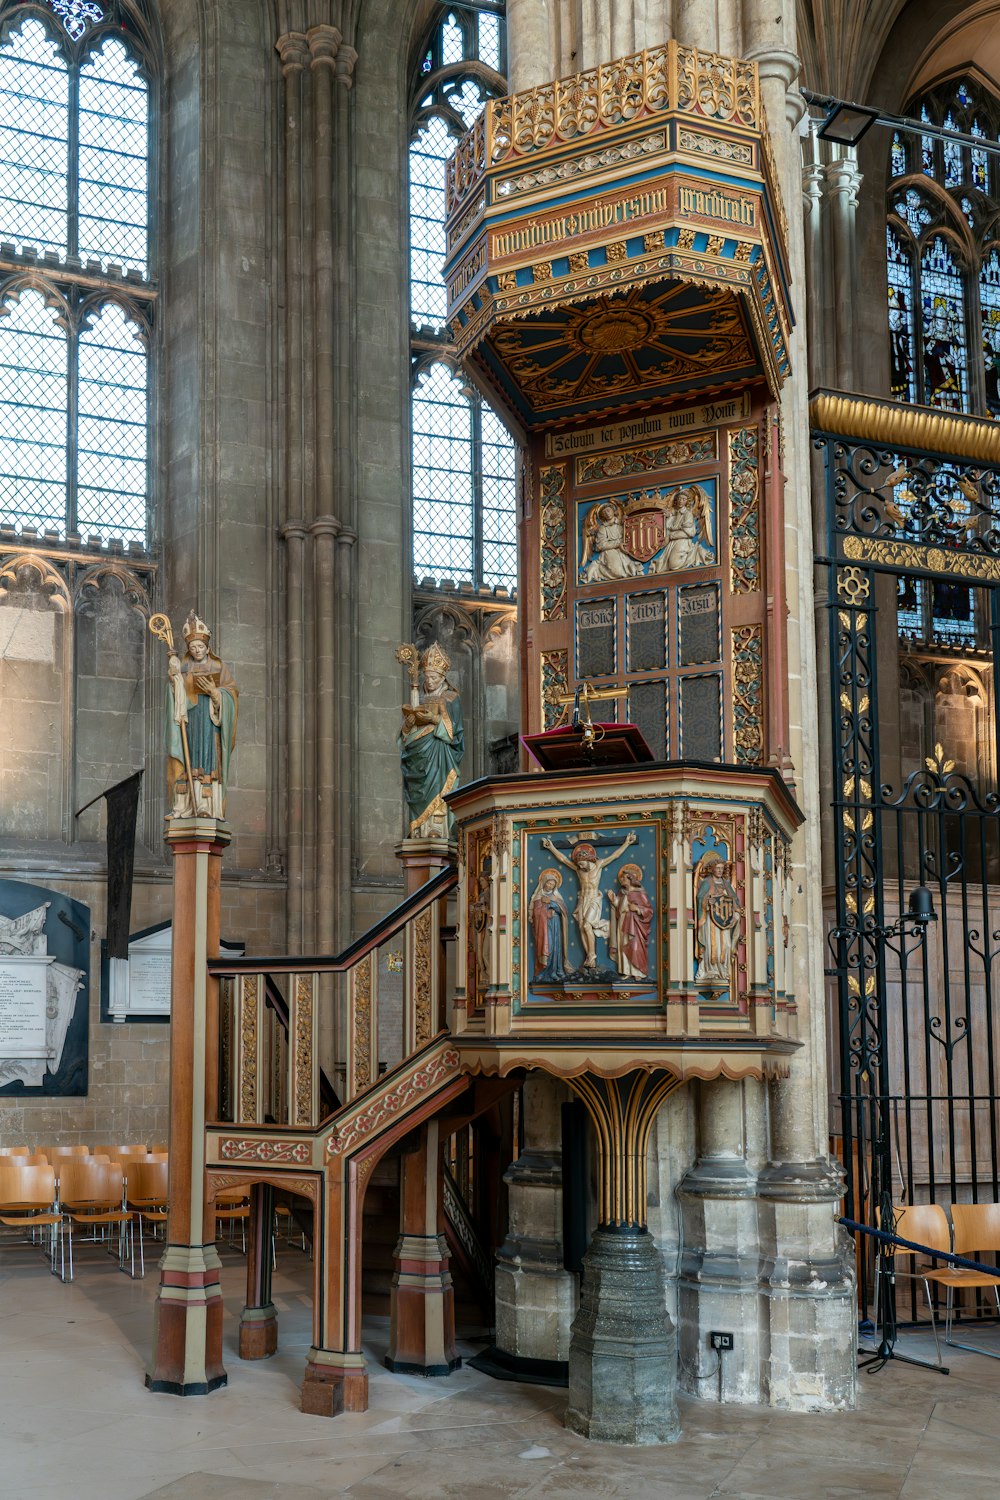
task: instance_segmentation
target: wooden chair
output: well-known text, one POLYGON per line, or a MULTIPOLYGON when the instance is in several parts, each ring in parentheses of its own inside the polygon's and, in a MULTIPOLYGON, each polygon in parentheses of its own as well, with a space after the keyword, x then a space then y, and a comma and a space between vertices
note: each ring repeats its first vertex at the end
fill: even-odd
MULTIPOLYGON (((946 1214, 938 1204, 902 1206, 895 1211, 893 1232, 901 1237, 927 1246, 928 1251, 951 1252, 951 1234, 946 1214)), ((942 1359, 938 1327, 929 1282, 936 1274, 930 1266, 916 1266, 917 1252, 896 1245, 894 1249, 895 1273, 897 1280, 901 1278, 921 1281, 925 1292, 935 1344, 937 1364, 942 1365, 942 1359), (898 1263, 902 1257, 913 1257, 914 1267, 912 1271, 901 1270, 898 1263)), ((877 1296, 881 1295, 881 1253, 875 1270, 877 1296)))
POLYGON ((0 1157, 29 1157, 33 1152, 29 1146, 23 1145, 21 1146, 0 1147, 0 1157))
POLYGON ((113 1160, 145 1159, 148 1154, 146 1145, 100 1145, 93 1148, 93 1155, 103 1155, 113 1160))
POLYGON ((148 1224, 154 1226, 168 1222, 168 1165, 166 1161, 154 1161, 133 1159, 125 1162, 125 1207, 129 1217, 130 1274, 135 1278, 135 1230, 139 1231, 140 1277, 144 1277, 144 1227, 148 1224))
POLYGON ((241 1187, 220 1190, 215 1201, 216 1229, 216 1238, 220 1237, 222 1224, 229 1224, 229 1246, 233 1245, 234 1224, 239 1221, 241 1228, 241 1250, 246 1253, 246 1227, 250 1212, 249 1200, 246 1189, 241 1187))
POLYGON ((60 1247, 61 1270, 64 1278, 64 1263, 61 1213, 56 1208, 54 1171, 49 1165, 23 1165, 21 1157, 0 1161, 0 1226, 25 1232, 33 1243, 40 1230, 48 1229, 50 1267, 55 1273, 56 1242, 60 1247))
POLYGON ((65 1146, 56 1145, 37 1148, 48 1157, 50 1162, 67 1158, 80 1157, 86 1157, 90 1155, 90 1149, 87 1145, 65 1146))
POLYGON ((91 1228, 94 1239, 99 1238, 97 1231, 102 1230, 102 1236, 115 1225, 118 1230, 118 1257, 120 1266, 124 1258, 124 1241, 130 1217, 122 1202, 122 1173, 106 1162, 91 1160, 66 1159, 60 1164, 58 1193, 68 1237, 69 1281, 74 1277, 73 1246, 74 1226, 91 1228))
MULTIPOLYGON (((985 1253, 1000 1251, 1000 1203, 982 1204, 952 1204, 950 1209, 953 1229, 952 1249, 954 1254, 978 1260, 985 1253)), ((942 1270, 929 1272, 927 1279, 946 1289, 945 1342, 950 1346, 1000 1360, 1000 1353, 955 1341, 951 1338, 956 1289, 992 1289, 1000 1318, 1000 1268, 994 1276, 967 1268, 949 1266, 942 1270)))
POLYGON ((158 1155, 168 1153, 169 1147, 167 1143, 158 1143, 160 1144, 155 1144, 150 1147, 150 1155, 158 1155))

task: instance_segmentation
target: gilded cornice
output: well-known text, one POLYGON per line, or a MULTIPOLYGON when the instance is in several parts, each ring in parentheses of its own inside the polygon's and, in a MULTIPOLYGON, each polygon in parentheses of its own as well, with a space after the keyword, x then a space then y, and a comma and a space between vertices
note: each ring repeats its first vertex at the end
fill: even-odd
POLYGON ((1000 423, 988 419, 836 391, 821 390, 812 394, 809 408, 810 424, 817 431, 873 443, 890 448, 908 448, 989 463, 1000 463, 1000 423))

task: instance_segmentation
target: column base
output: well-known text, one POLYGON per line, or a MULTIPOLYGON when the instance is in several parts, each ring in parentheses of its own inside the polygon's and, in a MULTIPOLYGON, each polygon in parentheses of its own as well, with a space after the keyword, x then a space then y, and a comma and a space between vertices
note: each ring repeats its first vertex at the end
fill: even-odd
POLYGON ((362 1412, 368 1410, 368 1379, 363 1355, 337 1354, 324 1358, 325 1351, 312 1350, 306 1365, 301 1391, 300 1408, 304 1414, 332 1417, 345 1412, 362 1412))
POLYGON ((386 1369, 398 1373, 418 1374, 429 1377, 445 1377, 462 1365, 454 1346, 454 1294, 450 1272, 447 1242, 444 1237, 404 1234, 397 1244, 395 1252, 396 1271, 393 1276, 389 1351, 384 1361, 386 1369))
POLYGON ((270 1357, 276 1352, 278 1345, 278 1325, 276 1312, 272 1303, 262 1307, 244 1307, 240 1320, 238 1349, 239 1357, 244 1360, 255 1360, 270 1357))
POLYGON ((221 1264, 214 1245, 200 1246, 168 1245, 160 1264, 161 1278, 154 1313, 154 1351, 152 1365, 144 1380, 149 1391, 179 1395, 204 1395, 226 1384, 227 1375, 222 1362, 223 1303, 219 1279, 221 1264))
POLYGON ((675 1332, 666 1311, 661 1262, 654 1242, 648 1231, 597 1229, 586 1254, 580 1308, 573 1325, 569 1356, 569 1402, 565 1419, 567 1428, 593 1440, 630 1445, 662 1444, 675 1441, 680 1434, 676 1400, 677 1361, 675 1332))

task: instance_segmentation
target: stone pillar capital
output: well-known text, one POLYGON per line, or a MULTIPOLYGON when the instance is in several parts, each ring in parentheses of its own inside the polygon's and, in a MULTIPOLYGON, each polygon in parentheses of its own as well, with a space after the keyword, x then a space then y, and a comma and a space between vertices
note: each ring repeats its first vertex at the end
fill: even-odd
POLYGON ((807 207, 814 207, 821 202, 823 195, 823 188, 824 168, 819 162, 808 162, 802 170, 803 196, 807 207))
POLYGON ((797 54, 785 48, 764 46, 750 49, 746 54, 746 60, 757 63, 759 75, 762 81, 778 79, 787 92, 801 72, 801 63, 797 54))
POLYGON ((347 548, 354 546, 357 542, 358 538, 358 534, 353 530, 345 526, 341 526, 337 537, 338 545, 347 548))
POLYGON ((281 529, 281 538, 286 541, 296 540, 300 541, 304 540, 307 533, 307 528, 303 519, 295 518, 287 522, 281 529))
POLYGON ((339 50, 336 61, 336 81, 344 87, 350 89, 353 83, 353 73, 358 57, 357 51, 350 46, 342 45, 339 50))
POLYGON ((317 517, 308 528, 309 535, 317 538, 326 537, 338 538, 342 529, 340 522, 332 515, 317 517))
POLYGON ((336 66, 338 53, 343 35, 337 27, 326 25, 320 25, 311 28, 307 34, 307 41, 311 61, 310 65, 313 71, 325 66, 333 70, 336 66))
POLYGON ((276 41, 276 48, 281 58, 283 73, 286 78, 295 72, 302 71, 309 61, 310 53, 308 37, 304 34, 297 32, 287 32, 276 41))
POLYGON ((853 148, 847 148, 852 154, 831 161, 822 168, 827 181, 829 195, 833 197, 844 195, 848 206, 854 208, 858 206, 860 187, 863 181, 863 177, 853 156, 853 148))

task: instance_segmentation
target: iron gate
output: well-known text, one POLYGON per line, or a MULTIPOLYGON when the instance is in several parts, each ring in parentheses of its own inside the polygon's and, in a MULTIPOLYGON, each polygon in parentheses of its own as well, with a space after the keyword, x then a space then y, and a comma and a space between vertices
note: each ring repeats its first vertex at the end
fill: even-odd
MULTIPOLYGON (((1000 802, 997 791, 998 630, 1000 626, 1000 433, 983 421, 943 418, 884 403, 821 396, 813 401, 814 439, 825 465, 828 550, 832 716, 832 898, 829 911, 830 975, 835 985, 840 1092, 835 1104, 848 1178, 847 1215, 867 1224, 884 1222, 893 1204, 1000 1200, 1000 802)), ((870 1257, 858 1253, 862 1311, 872 1310, 870 1257)), ((910 1282, 912 1301, 898 1316, 917 1317, 917 1282, 910 1282)))

